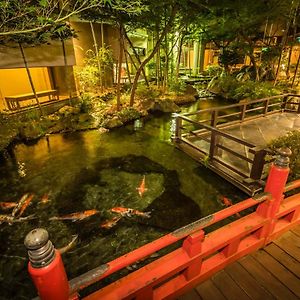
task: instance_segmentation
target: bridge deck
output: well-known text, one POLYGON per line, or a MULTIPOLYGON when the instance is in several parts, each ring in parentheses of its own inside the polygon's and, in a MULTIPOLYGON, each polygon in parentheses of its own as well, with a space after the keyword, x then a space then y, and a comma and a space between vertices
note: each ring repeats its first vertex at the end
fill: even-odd
POLYGON ((217 273, 210 279, 202 283, 186 294, 178 298, 180 300, 194 300, 201 299, 205 300, 244 299, 300 299, 300 224, 292 230, 289 231, 263 249, 245 257, 227 267, 223 270, 217 273))
MULTIPOLYGON (((184 137, 190 143, 177 143, 176 146, 183 151, 198 161, 203 163, 208 167, 243 190, 250 195, 260 191, 266 173, 268 169, 267 164, 264 169, 261 181, 255 182, 250 181, 249 184, 246 179, 250 177, 253 164, 248 161, 254 161, 254 154, 248 145, 223 137, 219 134, 217 145, 219 147, 214 154, 214 158, 207 161, 205 159, 210 151, 211 143, 211 134, 209 133, 203 135, 191 134, 184 137), (237 158, 237 155, 246 158, 244 159, 237 158), (229 151, 223 149, 231 149, 229 151)), ((300 119, 299 114, 286 112, 281 112, 259 117, 255 119, 245 121, 237 124, 220 127, 221 131, 246 142, 254 145, 258 148, 266 148, 270 141, 284 135, 288 132, 294 130, 300 130, 300 119)))

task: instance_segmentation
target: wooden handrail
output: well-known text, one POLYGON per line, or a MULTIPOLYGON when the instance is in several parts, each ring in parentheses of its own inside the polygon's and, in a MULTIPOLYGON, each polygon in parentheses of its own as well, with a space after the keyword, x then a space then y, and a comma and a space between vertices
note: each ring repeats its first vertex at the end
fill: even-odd
POLYGON ((286 94, 282 94, 268 97, 255 100, 251 100, 243 103, 231 104, 232 105, 221 106, 210 108, 199 110, 195 112, 191 113, 184 113, 180 115, 183 116, 188 116, 202 113, 206 112, 210 112, 216 110, 220 111, 221 110, 225 110, 227 109, 239 107, 245 105, 249 105, 257 103, 265 102, 267 100, 276 99, 284 97, 293 96, 297 96, 299 97, 300 95, 295 95, 287 93, 286 94))

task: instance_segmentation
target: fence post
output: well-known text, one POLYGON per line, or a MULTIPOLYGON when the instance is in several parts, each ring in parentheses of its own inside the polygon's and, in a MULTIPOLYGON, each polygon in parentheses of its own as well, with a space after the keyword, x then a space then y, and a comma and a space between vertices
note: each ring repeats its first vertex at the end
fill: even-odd
MULTIPOLYGON (((204 235, 205 235, 203 230, 200 231, 195 233, 189 236, 184 240, 182 248, 188 255, 191 258, 201 253, 202 247, 202 242, 204 239, 204 235)), ((191 280, 191 279, 199 274, 201 270, 202 258, 199 258, 196 260, 190 265, 187 268, 184 272, 184 275, 187 281, 191 280)))
POLYGON ((210 149, 209 150, 209 158, 212 159, 215 155, 217 151, 216 146, 218 142, 218 135, 216 131, 214 129, 216 129, 217 125, 218 112, 219 111, 215 110, 212 112, 211 127, 213 127, 213 128, 211 131, 210 149))
POLYGON ((181 140, 181 134, 182 120, 178 114, 174 114, 173 116, 175 116, 175 125, 176 123, 175 130, 175 141, 178 142, 181 140))
POLYGON ((45 300, 65 300, 69 299, 69 283, 59 251, 55 249, 49 238, 48 232, 44 229, 38 228, 29 232, 25 238, 24 243, 28 251, 29 261, 28 266, 28 270, 36 288, 40 299, 45 300))
POLYGON ((254 151, 254 157, 250 173, 250 178, 254 180, 260 180, 263 171, 264 165, 264 160, 266 153, 267 153, 265 149, 260 149, 256 148, 252 150, 254 151))
POLYGON ((285 111, 287 104, 288 96, 284 96, 283 98, 281 107, 282 111, 285 111))

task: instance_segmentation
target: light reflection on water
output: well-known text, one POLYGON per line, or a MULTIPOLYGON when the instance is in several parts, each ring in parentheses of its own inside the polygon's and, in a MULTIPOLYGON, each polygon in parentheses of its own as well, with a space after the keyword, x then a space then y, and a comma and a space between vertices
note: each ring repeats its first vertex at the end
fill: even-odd
MULTIPOLYGON (((34 297, 35 293, 26 270, 26 251, 23 244, 24 237, 33 228, 42 227, 47 229, 56 248, 64 247, 70 240, 73 234, 79 234, 79 241, 75 248, 63 256, 69 279, 151 241, 168 232, 222 208, 218 200, 220 195, 226 195, 235 202, 244 196, 234 188, 178 150, 169 142, 174 128, 174 123, 169 114, 148 117, 146 120, 139 120, 128 126, 104 134, 97 130, 64 134, 55 134, 41 139, 34 145, 18 145, 10 156, 2 159, 0 167, 0 177, 1 201, 17 201, 24 193, 34 193, 35 197, 31 206, 26 210, 24 215, 35 214, 37 218, 29 222, 10 225, 4 224, 0 225, 1 238, 0 257, 1 298, 5 299, 34 297), (107 230, 100 227, 101 223, 115 216, 110 210, 114 206, 130 207, 142 211, 151 211, 151 219, 145 219, 137 217, 124 218, 112 229, 107 230), (58 216, 88 209, 98 209, 100 213, 80 222, 60 221, 50 221, 49 217, 58 216), (141 198, 136 189, 139 185, 145 174, 147 191, 141 198), (49 196, 49 202, 39 203, 44 194, 49 196)), ((209 106, 209 101, 202 101, 200 105, 209 106)), ((195 104, 193 110, 199 109, 199 104, 195 104)))

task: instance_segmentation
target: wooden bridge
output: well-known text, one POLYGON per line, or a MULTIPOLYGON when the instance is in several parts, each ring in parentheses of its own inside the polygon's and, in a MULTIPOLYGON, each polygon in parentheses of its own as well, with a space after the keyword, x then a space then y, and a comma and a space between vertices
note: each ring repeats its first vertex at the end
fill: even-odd
POLYGON ((299 253, 300 193, 295 193, 295 189, 300 189, 300 179, 287 184, 290 149, 282 149, 270 169, 264 192, 191 223, 112 261, 106 263, 68 282, 59 252, 54 252, 52 243, 47 239, 34 238, 30 244, 29 253, 30 260, 28 270, 36 286, 41 299, 54 300, 58 299, 67 300, 79 299, 81 293, 92 285, 106 280, 111 275, 138 261, 145 260, 144 266, 107 286, 89 293, 83 299, 89 300, 98 299, 106 300, 134 299, 138 300, 167 299, 220 299, 299 299, 300 293, 299 253), (209 232, 209 227, 223 220, 227 220, 229 224, 209 232), (146 258, 157 251, 162 256, 147 264, 146 258))
POLYGON ((226 267, 206 281, 200 284, 182 296, 178 297, 178 300, 212 300, 253 299, 257 300, 286 299, 300 299, 300 224, 298 226, 284 234, 265 247, 252 254, 245 257, 226 267))
POLYGON ((257 100, 230 105, 201 110, 194 113, 179 114, 175 114, 176 124, 175 134, 173 140, 177 147, 250 195, 253 195, 263 189, 270 161, 265 160, 266 156, 270 151, 267 147, 268 143, 273 139, 285 135, 288 131, 300 129, 300 95, 290 94, 285 94, 257 100))

